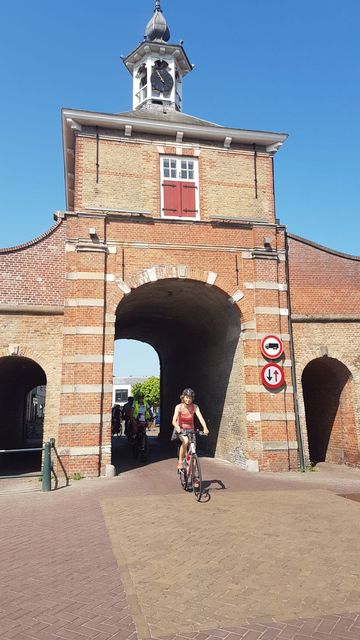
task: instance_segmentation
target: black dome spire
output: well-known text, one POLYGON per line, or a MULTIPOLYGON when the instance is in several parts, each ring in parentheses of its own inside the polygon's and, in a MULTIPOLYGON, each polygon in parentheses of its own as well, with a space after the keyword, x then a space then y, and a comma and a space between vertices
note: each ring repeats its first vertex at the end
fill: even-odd
POLYGON ((145 31, 144 39, 148 41, 163 41, 167 42, 170 38, 170 32, 165 18, 162 12, 160 5, 160 0, 156 0, 155 5, 154 13, 147 25, 145 31))

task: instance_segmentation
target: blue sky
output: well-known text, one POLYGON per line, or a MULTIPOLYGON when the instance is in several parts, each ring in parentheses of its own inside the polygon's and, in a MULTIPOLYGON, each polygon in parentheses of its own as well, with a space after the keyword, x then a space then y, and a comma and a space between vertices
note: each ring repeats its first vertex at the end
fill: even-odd
MULTIPOLYGON (((291 232, 343 252, 359 255, 360 209, 359 199, 360 89, 359 65, 360 55, 360 0, 225 0, 221 3, 207 0, 162 0, 162 8, 170 27, 172 43, 184 39, 184 47, 195 69, 184 81, 184 112, 224 125, 247 129, 287 132, 289 138, 275 159, 277 215, 291 232)), ((2 71, 0 182, 1 186, 0 208, 2 219, 1 247, 13 246, 28 241, 47 230, 53 223, 53 211, 64 209, 64 188, 60 109, 67 107, 112 113, 131 110, 131 78, 120 59, 120 54, 127 54, 142 40, 145 26, 153 11, 154 0, 104 0, 100 3, 93 0, 1 0, 1 21, 0 56, 2 71)))

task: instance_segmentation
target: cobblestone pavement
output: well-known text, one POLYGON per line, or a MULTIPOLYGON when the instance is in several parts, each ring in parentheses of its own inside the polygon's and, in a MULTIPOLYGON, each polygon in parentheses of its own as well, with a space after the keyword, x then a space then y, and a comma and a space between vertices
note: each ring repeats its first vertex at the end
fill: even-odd
POLYGON ((85 640, 118 640, 156 638, 171 640, 360 640, 360 560, 358 550, 360 535, 360 471, 320 465, 317 473, 250 474, 224 462, 202 459, 202 465, 210 499, 198 504, 190 493, 182 492, 176 476, 173 451, 162 453, 154 438, 151 449, 151 464, 135 467, 119 437, 114 448, 118 450, 119 476, 113 479, 82 480, 48 494, 41 493, 38 480, 0 481, 1 526, 0 531, 0 640, 85 640))

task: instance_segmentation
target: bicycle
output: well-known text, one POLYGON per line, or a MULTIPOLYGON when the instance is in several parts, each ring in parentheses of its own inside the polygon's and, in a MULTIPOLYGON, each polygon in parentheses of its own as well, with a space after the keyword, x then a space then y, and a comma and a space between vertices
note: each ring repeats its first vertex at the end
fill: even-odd
POLYGON ((134 457, 140 456, 140 460, 143 462, 147 462, 148 456, 148 439, 146 431, 148 427, 148 422, 142 423, 138 422, 137 427, 137 431, 136 440, 134 448, 134 457))
POLYGON ((132 421, 129 417, 126 422, 125 434, 129 445, 132 449, 132 455, 134 459, 140 457, 141 462, 147 462, 148 456, 148 439, 146 431, 149 426, 149 422, 137 422, 136 432, 133 431, 132 421))
POLYGON ((195 431, 192 430, 187 432, 188 442, 186 455, 183 467, 178 469, 178 473, 181 485, 184 490, 188 490, 192 489, 194 496, 197 501, 200 501, 203 494, 203 486, 200 462, 196 452, 196 432, 204 436, 203 432, 197 430, 195 431))

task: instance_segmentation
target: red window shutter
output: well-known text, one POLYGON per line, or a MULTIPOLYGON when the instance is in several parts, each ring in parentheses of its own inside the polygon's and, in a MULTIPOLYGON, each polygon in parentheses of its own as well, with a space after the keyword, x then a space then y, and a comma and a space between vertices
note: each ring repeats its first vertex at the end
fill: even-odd
POLYGON ((163 212, 164 216, 181 216, 181 196, 180 183, 176 181, 163 180, 163 212))
POLYGON ((196 187, 195 183, 191 182, 181 182, 181 201, 182 217, 195 217, 197 213, 196 204, 196 187))

